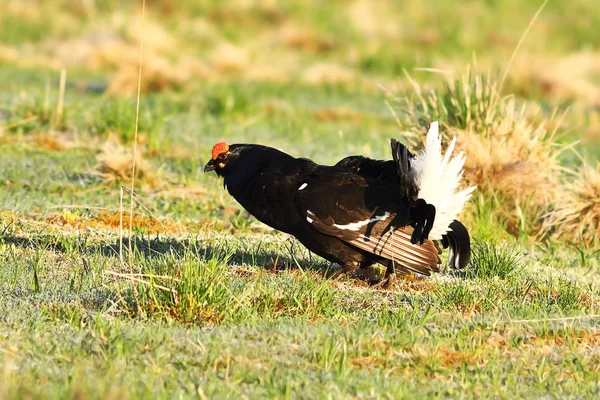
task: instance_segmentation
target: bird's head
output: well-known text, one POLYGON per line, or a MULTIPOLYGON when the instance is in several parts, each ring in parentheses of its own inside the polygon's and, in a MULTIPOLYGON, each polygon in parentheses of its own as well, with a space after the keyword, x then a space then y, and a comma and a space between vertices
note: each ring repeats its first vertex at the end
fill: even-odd
POLYGON ((212 149, 212 157, 207 163, 204 168, 204 172, 215 171, 217 175, 222 176, 226 175, 229 170, 230 172, 237 163, 239 156, 239 147, 235 145, 231 146, 224 142, 217 142, 212 149))
POLYGON ((271 147, 255 144, 233 144, 229 145, 223 141, 213 145, 211 158, 205 166, 203 172, 215 171, 217 175, 226 178, 230 178, 234 176, 240 180, 244 180, 258 173, 264 168, 269 171, 279 173, 287 167, 295 166, 295 159, 287 154, 271 147))

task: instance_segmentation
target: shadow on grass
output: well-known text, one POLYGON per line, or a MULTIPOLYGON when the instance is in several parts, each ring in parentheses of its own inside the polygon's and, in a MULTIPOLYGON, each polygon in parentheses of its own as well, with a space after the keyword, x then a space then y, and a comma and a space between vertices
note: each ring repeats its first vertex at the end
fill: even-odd
MULTIPOLYGON (((316 257, 303 248, 301 244, 294 241, 287 241, 287 246, 279 251, 263 248, 259 243, 255 249, 234 249, 228 248, 227 244, 221 245, 206 244, 201 240, 177 240, 170 238, 156 238, 150 239, 134 237, 131 243, 132 250, 136 258, 152 259, 167 256, 171 256, 177 259, 181 259, 190 254, 199 261, 207 261, 215 259, 222 259, 230 266, 250 265, 274 271, 299 269, 313 270, 325 276, 335 271, 338 267, 331 263, 316 257)), ((105 257, 120 258, 121 244, 119 240, 109 243, 104 243, 89 245, 84 238, 69 239, 59 238, 49 235, 33 239, 14 235, 2 235, 0 239, 0 243, 33 250, 40 249, 70 255, 74 257, 90 256, 99 254, 105 257)), ((122 245, 125 259, 129 244, 128 239, 124 239, 122 245)))

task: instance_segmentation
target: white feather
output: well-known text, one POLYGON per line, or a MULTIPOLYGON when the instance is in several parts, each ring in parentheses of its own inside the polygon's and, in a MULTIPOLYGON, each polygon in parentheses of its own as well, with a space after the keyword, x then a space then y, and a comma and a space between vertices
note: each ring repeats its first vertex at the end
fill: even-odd
POLYGON ((419 190, 418 197, 435 206, 436 210, 436 215, 433 227, 429 235, 430 240, 440 240, 442 235, 448 232, 450 223, 455 219, 471 196, 476 186, 457 191, 463 176, 463 168, 466 158, 461 151, 458 155, 452 156, 456 142, 456 138, 453 139, 442 157, 442 148, 438 122, 434 121, 431 125, 427 134, 425 149, 411 162, 413 177, 419 190))
POLYGON ((389 212, 385 212, 384 214, 380 216, 376 216, 370 219, 365 220, 347 224, 345 225, 339 225, 334 223, 333 227, 334 226, 337 228, 345 230, 357 231, 358 230, 362 227, 371 223, 383 220, 385 220, 390 214, 389 212))

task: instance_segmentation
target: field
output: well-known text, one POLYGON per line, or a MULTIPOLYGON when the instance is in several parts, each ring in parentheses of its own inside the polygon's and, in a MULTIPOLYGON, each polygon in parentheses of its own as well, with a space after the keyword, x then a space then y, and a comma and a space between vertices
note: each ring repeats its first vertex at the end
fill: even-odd
MULTIPOLYGON (((0 11, 0 399, 35 398, 596 398, 600 393, 600 75, 600 17, 595 0, 549 1, 535 18, 541 3, 506 0, 482 2, 427 1, 419 2, 319 1, 145 1, 87 0, 3 0, 0 11), (364 276, 329 280, 323 276, 336 266, 308 253, 297 241, 258 222, 231 198, 215 175, 202 173, 212 146, 217 141, 263 143, 327 165, 353 153, 389 159, 389 138, 394 137, 419 150, 428 123, 439 118, 446 140, 454 136, 467 155, 465 178, 479 188, 460 217, 474 238, 472 263, 463 271, 444 271, 429 278, 407 277, 390 289, 372 288, 364 276), (140 81, 140 44, 144 46, 140 81)), ((366 273, 375 280, 383 271, 374 267, 366 273)))

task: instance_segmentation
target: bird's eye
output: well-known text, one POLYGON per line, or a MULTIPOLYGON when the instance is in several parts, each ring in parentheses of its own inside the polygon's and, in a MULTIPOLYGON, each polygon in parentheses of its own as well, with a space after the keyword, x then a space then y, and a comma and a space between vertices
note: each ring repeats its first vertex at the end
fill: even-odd
POLYGON ((221 160, 226 160, 228 156, 228 153, 221 153, 220 155, 219 153, 218 159, 221 160))

